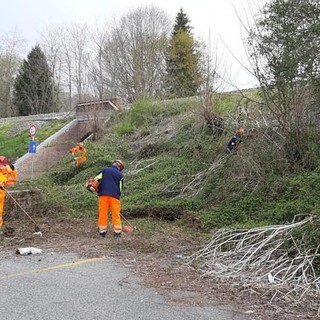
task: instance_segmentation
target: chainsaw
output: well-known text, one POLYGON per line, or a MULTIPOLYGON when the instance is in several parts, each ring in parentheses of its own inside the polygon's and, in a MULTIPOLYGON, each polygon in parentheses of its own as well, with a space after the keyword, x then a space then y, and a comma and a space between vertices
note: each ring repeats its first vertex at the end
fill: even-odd
POLYGON ((99 181, 92 178, 91 178, 87 181, 86 185, 86 189, 91 192, 94 193, 98 192, 99 187, 100 183, 99 181))

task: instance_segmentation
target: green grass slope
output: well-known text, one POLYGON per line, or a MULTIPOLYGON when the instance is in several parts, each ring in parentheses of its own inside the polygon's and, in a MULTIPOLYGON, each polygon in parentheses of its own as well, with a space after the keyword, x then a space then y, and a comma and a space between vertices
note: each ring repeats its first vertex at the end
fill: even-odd
POLYGON ((97 199, 95 195, 85 190, 85 182, 103 167, 111 164, 114 159, 121 158, 126 162, 122 212, 127 218, 150 217, 170 221, 179 220, 199 230, 207 230, 218 227, 233 226, 248 227, 267 224, 284 223, 291 221, 296 214, 320 214, 320 166, 311 172, 298 171, 294 173, 287 171, 285 162, 281 160, 279 153, 259 132, 259 127, 254 126, 258 118, 248 121, 240 155, 225 155, 226 145, 235 128, 236 101, 241 98, 235 96, 225 96, 217 106, 224 120, 224 132, 218 136, 214 136, 207 126, 202 116, 201 101, 195 98, 156 102, 152 101, 138 101, 129 109, 115 115, 103 128, 103 138, 98 142, 86 142, 88 153, 88 161, 81 168, 73 168, 69 154, 51 171, 39 179, 28 183, 44 190, 47 212, 68 214, 73 217, 96 216, 97 199))
MULTIPOLYGON (((4 122, 0 124, 0 137, 1 155, 5 155, 11 159, 15 159, 23 155, 28 152, 28 144, 31 139, 29 133, 29 121, 15 121, 11 119, 11 120, 4 122)), ((39 144, 52 135, 60 129, 70 121, 68 118, 63 120, 57 120, 45 121, 41 126, 37 124, 37 128, 35 140, 39 144)))

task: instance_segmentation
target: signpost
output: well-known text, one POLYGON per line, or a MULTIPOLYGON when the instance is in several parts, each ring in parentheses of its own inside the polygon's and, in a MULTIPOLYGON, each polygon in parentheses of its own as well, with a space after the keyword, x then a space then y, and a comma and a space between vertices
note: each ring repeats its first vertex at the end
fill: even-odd
POLYGON ((34 137, 36 132, 36 126, 32 124, 29 129, 29 133, 33 141, 34 141, 34 137))
MULTIPOLYGON (((36 126, 32 124, 29 128, 29 133, 31 137, 31 139, 33 140, 29 141, 29 147, 28 149, 29 153, 34 154, 36 153, 36 143, 35 138, 36 130, 36 126)), ((32 170, 32 179, 33 177, 33 156, 32 159, 32 164, 31 162, 32 170)))
POLYGON ((29 141, 29 145, 28 152, 33 154, 36 153, 36 141, 29 141))
POLYGON ((29 129, 29 133, 31 137, 31 138, 33 140, 29 141, 29 150, 28 148, 29 153, 36 153, 36 145, 35 138, 36 130, 36 126, 32 124, 33 125, 30 125, 29 129))

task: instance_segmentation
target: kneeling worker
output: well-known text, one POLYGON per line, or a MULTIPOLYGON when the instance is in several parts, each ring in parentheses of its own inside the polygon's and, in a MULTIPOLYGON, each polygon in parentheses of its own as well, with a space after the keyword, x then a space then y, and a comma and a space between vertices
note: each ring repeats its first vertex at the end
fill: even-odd
POLYGON ((242 139, 244 132, 244 128, 242 127, 240 127, 236 129, 235 135, 232 136, 227 144, 226 153, 233 154, 238 154, 239 152, 239 148, 241 141, 242 143, 242 139))
POLYGON ((76 146, 70 149, 69 151, 72 155, 74 160, 74 165, 77 166, 78 166, 86 162, 87 158, 86 156, 87 152, 87 151, 82 142, 79 142, 76 146))

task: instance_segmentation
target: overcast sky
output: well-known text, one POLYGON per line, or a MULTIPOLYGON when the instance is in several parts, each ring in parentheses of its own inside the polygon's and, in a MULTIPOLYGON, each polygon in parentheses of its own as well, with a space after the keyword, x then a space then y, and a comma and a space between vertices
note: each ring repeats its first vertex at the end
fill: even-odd
POLYGON ((201 38, 217 50, 219 60, 224 67, 231 76, 226 79, 240 88, 251 87, 255 83, 253 79, 236 60, 242 61, 248 67, 243 44, 243 33, 237 13, 244 22, 265 3, 270 0, 153 0, 27 0, 0 0, 1 10, 0 33, 4 35, 15 32, 27 41, 27 52, 40 40, 41 33, 46 27, 74 23, 86 23, 93 25, 98 21, 114 18, 144 4, 152 4, 164 10, 173 20, 181 7, 188 16, 195 36, 201 38))

